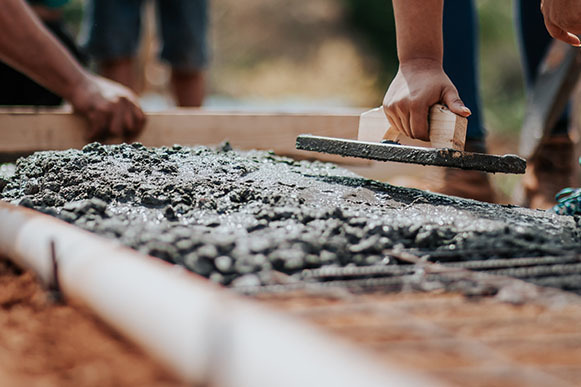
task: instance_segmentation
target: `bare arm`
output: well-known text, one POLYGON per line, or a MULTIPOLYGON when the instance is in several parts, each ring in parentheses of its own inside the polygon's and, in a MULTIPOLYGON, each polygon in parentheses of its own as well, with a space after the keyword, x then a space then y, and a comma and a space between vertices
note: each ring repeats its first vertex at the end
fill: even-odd
POLYGON ((548 31, 553 38, 558 39, 575 46, 581 46, 581 42, 577 35, 581 35, 581 3, 577 0, 541 0, 541 8, 546 26, 548 31))
POLYGON ((417 59, 424 59, 431 60, 442 63, 443 49, 442 25, 443 15, 443 0, 393 0, 393 5, 396 22, 396 27, 398 54, 399 62, 404 62, 417 59))
POLYGON ((130 136, 138 132, 144 124, 144 116, 136 101, 135 96, 128 89, 90 74, 83 69, 71 56, 63 46, 46 30, 23 0, 0 0, 0 59, 15 68, 23 72, 36 81, 69 101, 75 109, 89 119, 90 127, 89 137, 96 139, 104 137, 109 134, 130 136))
POLYGON ((384 110, 392 126, 409 137, 427 140, 429 136, 428 131, 428 113, 431 106, 440 102, 445 104, 455 113, 466 117, 471 114, 459 98, 457 90, 442 69, 443 53, 442 21, 443 17, 443 0, 393 0, 394 13, 396 21, 397 45, 400 64, 398 72, 388 89, 384 101, 384 110))

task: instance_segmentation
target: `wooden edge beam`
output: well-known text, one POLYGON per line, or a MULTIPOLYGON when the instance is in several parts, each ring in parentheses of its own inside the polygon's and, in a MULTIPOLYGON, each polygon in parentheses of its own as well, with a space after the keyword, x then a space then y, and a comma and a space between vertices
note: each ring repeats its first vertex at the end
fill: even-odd
MULTIPOLYGON (((210 111, 201 109, 177 109, 168 111, 147 113, 147 124, 140 136, 134 140, 148 146, 170 146, 177 144, 188 146, 199 145, 214 145, 228 140, 236 149, 249 149, 272 150, 277 154, 306 159, 312 159, 358 165, 370 165, 369 161, 352 158, 348 159, 325 155, 315 155, 295 149, 296 137, 302 133, 353 139, 357 137, 359 114, 354 112, 348 112, 336 114, 326 113, 266 113, 210 111)), ((83 117, 68 112, 44 110, 33 111, 7 109, 0 111, 0 153, 28 153, 36 151, 51 150, 79 149, 88 143, 84 136, 87 129, 87 123, 83 117)), ((122 143, 122 139, 114 139, 106 143, 122 143)))

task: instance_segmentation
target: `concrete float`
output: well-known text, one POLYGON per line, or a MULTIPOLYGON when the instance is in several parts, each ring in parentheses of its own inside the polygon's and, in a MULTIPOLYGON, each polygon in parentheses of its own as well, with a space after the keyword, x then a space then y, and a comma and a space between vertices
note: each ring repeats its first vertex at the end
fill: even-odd
POLYGON ((174 265, 146 256, 46 215, 0 201, 0 254, 13 260, 15 264, 33 271, 46 286, 54 285, 55 279, 67 302, 87 306, 100 318, 162 363, 186 382, 220 386, 335 386, 434 386, 436 382, 376 363, 370 355, 337 340, 308 325, 235 296, 203 279, 174 265), (58 277, 54 274, 53 261, 58 263, 58 277))

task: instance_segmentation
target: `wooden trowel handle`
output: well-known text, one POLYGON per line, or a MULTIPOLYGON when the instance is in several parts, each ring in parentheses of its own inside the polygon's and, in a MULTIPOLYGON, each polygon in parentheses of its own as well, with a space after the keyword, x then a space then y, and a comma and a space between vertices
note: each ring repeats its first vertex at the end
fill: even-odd
MULTIPOLYGON (((435 148, 450 148, 463 151, 466 137, 467 119, 452 112, 446 107, 440 104, 435 104, 430 110, 428 119, 429 127, 429 135, 431 146, 435 148)), ((384 140, 393 141, 397 141, 402 133, 391 127, 382 107, 379 107, 368 111, 361 114, 358 133, 358 141, 379 142, 384 140)))

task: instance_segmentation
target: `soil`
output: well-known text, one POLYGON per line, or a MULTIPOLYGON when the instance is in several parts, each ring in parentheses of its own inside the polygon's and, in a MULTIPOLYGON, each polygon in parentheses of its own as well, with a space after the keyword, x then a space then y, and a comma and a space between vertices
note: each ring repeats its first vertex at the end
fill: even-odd
POLYGON ((50 293, 43 290, 31 274, 20 270, 4 259, 0 258, 0 384, 4 386, 72 386, 177 386, 182 385, 165 370, 137 348, 120 337, 82 308, 57 303, 50 293))
POLYGON ((294 160, 259 151, 233 151, 227 143, 217 148, 199 147, 146 148, 140 144, 105 146, 94 143, 82 149, 59 152, 41 152, 19 160, 13 176, 2 179, 0 198, 47 213, 83 228, 114 239, 140 251, 183 266, 218 283, 239 287, 298 281, 302 269, 332 266, 383 266, 397 263, 389 257, 393 250, 405 250, 420 256, 437 252, 461 252, 462 259, 482 259, 481 251, 486 250, 486 258, 496 258, 496 251, 503 251, 502 257, 527 257, 581 251, 581 218, 565 216, 513 206, 502 206, 432 194, 422 191, 397 187, 360 177, 333 164, 294 160))

